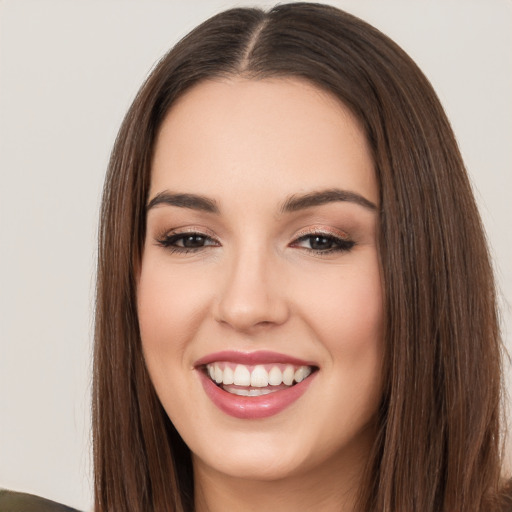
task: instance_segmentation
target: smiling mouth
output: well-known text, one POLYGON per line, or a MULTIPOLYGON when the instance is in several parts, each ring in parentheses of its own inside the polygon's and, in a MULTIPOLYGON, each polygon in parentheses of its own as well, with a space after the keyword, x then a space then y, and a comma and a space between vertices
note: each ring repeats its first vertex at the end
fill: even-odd
POLYGON ((203 370, 213 383, 225 391, 233 395, 253 397, 266 395, 290 388, 308 378, 318 368, 311 366, 276 363, 270 364, 244 365, 221 361, 205 364, 203 370))

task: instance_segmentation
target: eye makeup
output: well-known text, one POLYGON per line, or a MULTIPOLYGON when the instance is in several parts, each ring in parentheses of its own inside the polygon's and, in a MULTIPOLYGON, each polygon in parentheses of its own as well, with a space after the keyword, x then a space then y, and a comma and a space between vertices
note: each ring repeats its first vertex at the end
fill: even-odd
MULTIPOLYGON (((344 233, 332 232, 331 230, 314 228, 301 230, 288 247, 300 249, 317 254, 325 255, 333 253, 349 251, 357 244, 344 233)), ((220 242, 211 235, 191 227, 191 230, 177 231, 172 231, 156 238, 156 244, 168 250, 172 253, 180 253, 184 254, 201 251, 211 247, 217 247, 221 246, 220 242)))
POLYGON ((172 253, 180 253, 185 254, 202 250, 208 247, 219 247, 221 244, 211 233, 205 232, 205 229, 191 226, 190 228, 173 230, 164 233, 155 238, 156 244, 164 248, 172 253))

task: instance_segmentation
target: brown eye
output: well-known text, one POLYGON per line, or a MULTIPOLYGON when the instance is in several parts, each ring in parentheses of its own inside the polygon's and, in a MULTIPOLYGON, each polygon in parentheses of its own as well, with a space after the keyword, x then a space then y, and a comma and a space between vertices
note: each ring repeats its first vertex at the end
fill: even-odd
POLYGON ((211 237, 201 233, 190 232, 188 233, 171 233, 161 238, 156 240, 157 244, 174 252, 186 252, 199 251, 205 248, 213 246, 219 246, 220 244, 211 237))
POLYGON ((355 242, 326 233, 325 234, 319 233, 317 234, 313 233, 301 237, 294 242, 291 246, 302 248, 317 253, 326 253, 348 251, 355 245, 355 242))
POLYGON ((185 247, 186 248, 194 248, 203 247, 206 242, 206 237, 202 235, 196 234, 182 236, 181 240, 178 239, 176 245, 185 247))
POLYGON ((316 235, 309 237, 309 242, 311 249, 316 250, 326 250, 330 249, 335 245, 335 241, 332 237, 328 237, 324 236, 316 235))

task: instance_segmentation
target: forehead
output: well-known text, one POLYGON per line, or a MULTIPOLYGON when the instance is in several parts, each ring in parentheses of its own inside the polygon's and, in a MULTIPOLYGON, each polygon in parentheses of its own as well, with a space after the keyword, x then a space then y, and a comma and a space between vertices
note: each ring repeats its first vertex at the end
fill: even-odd
POLYGON ((150 196, 169 188, 209 195, 226 195, 230 190, 242 192, 267 188, 277 195, 333 187, 345 188, 362 194, 371 201, 378 202, 378 193, 371 153, 361 126, 348 108, 332 95, 304 81, 296 79, 274 79, 252 80, 238 78, 202 82, 185 93, 171 108, 159 130, 153 160, 150 196))

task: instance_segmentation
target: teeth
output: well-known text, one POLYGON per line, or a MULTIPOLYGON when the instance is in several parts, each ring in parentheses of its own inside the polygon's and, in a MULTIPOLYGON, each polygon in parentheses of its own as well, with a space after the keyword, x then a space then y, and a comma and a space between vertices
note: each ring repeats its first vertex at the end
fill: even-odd
POLYGON ((304 367, 304 366, 297 369, 294 375, 294 380, 298 383, 302 381, 311 374, 311 369, 308 367, 304 367))
POLYGON ((241 386, 250 386, 251 380, 251 375, 247 367, 241 365, 237 365, 234 372, 234 384, 241 386))
POLYGON ((287 366, 283 373, 283 383, 287 385, 292 385, 294 379, 295 373, 294 368, 291 366, 287 366))
POLYGON ((207 365, 206 370, 211 379, 218 384, 229 386, 231 385, 255 388, 257 389, 243 390, 236 388, 230 389, 230 392, 244 396, 258 396, 262 394, 266 394, 272 391, 263 389, 269 386, 279 386, 283 384, 290 387, 294 382, 298 383, 301 382, 311 374, 312 368, 308 366, 295 367, 292 365, 276 365, 272 366, 258 365, 252 367, 252 372, 247 366, 240 364, 236 365, 234 369, 227 363, 213 363, 207 365))
POLYGON ((249 389, 251 390, 244 388, 232 388, 230 387, 228 391, 232 394, 233 394, 241 396, 260 396, 272 393, 273 391, 274 390, 268 389, 249 389))
POLYGON ((228 366, 226 366, 223 373, 223 381, 222 379, 223 384, 228 385, 233 384, 234 382, 234 373, 232 369, 228 366))
POLYGON ((278 367, 274 366, 270 371, 268 377, 268 381, 270 385, 275 386, 280 385, 282 382, 282 373, 280 369, 278 367))
POLYGON ((264 387, 268 386, 269 382, 269 376, 267 372, 263 366, 257 365, 253 370, 251 376, 251 387, 264 387))

